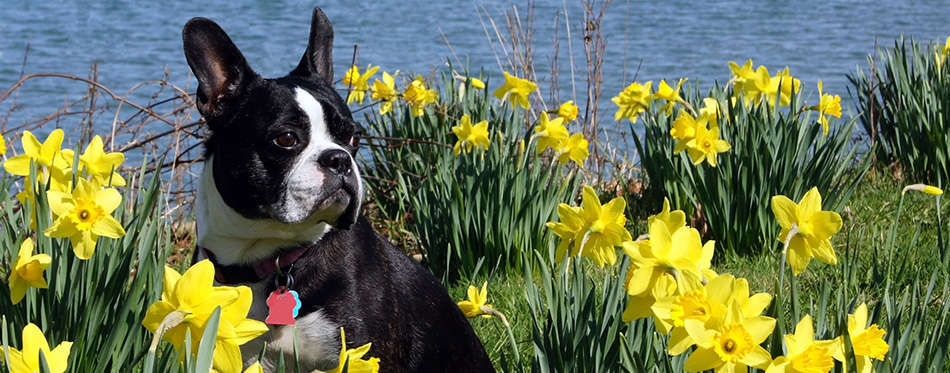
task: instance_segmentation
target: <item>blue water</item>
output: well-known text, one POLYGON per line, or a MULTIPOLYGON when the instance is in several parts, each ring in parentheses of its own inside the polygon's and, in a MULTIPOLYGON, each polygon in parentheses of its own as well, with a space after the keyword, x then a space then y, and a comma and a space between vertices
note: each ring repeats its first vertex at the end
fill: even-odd
MULTIPOLYGON (((848 99, 846 74, 866 65, 876 43, 889 46, 902 34, 919 40, 943 42, 950 33, 945 15, 950 13, 950 2, 933 0, 911 1, 814 1, 783 2, 742 0, 705 2, 615 1, 608 6, 601 30, 607 41, 604 69, 604 107, 613 107, 608 100, 631 82, 636 71, 637 81, 688 78, 705 86, 729 80, 728 62, 753 58, 756 65, 765 65, 773 72, 786 66, 805 84, 805 92, 813 92, 818 79, 824 80, 825 91, 848 99)), ((169 82, 193 91, 195 84, 183 56, 180 34, 182 25, 193 16, 214 18, 231 36, 253 67, 265 76, 282 76, 297 64, 307 41, 312 2, 231 0, 214 7, 198 1, 137 1, 131 4, 115 1, 39 1, 3 0, 0 9, 0 91, 5 91, 24 73, 53 72, 86 76, 92 63, 99 63, 99 80, 120 95, 141 81, 163 79, 167 68, 169 82)), ((411 0, 384 2, 362 0, 322 4, 337 32, 334 47, 337 80, 351 63, 354 44, 359 46, 358 66, 379 65, 386 71, 429 73, 446 67, 446 59, 459 60, 476 70, 483 68, 497 78, 504 69, 498 65, 500 45, 489 43, 485 29, 492 17, 504 33, 505 14, 516 8, 522 17, 528 14, 524 2, 513 5, 505 0, 478 0, 470 2, 446 2, 411 0)), ((580 36, 583 14, 580 1, 539 1, 534 8, 534 50, 536 67, 545 93, 554 51, 555 19, 557 14, 562 81, 571 76, 564 12, 569 20, 578 82, 582 82, 585 63, 580 36)), ((29 80, 16 95, 0 103, 0 118, 6 130, 55 110, 68 100, 78 99, 87 91, 84 83, 55 78, 29 80)), ((563 85, 560 99, 583 101, 583 86, 563 85)), ((142 89, 131 96, 144 103, 155 89, 142 89)), ((111 126, 111 112, 99 116, 102 128, 111 126)), ((63 119, 57 125, 68 126, 79 119, 63 119)))

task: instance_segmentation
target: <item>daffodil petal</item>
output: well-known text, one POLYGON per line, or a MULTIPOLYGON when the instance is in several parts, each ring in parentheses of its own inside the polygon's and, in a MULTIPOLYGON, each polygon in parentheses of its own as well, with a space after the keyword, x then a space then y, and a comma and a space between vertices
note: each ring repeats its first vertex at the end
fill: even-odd
POLYGON ((221 372, 240 372, 243 367, 243 363, 240 349, 237 344, 226 341, 216 341, 214 352, 212 358, 214 368, 221 372))
POLYGON ((799 214, 799 206, 785 196, 780 195, 778 196, 773 196, 771 200, 771 206, 774 214, 781 227, 786 229, 790 227, 792 223, 796 223, 800 221, 799 214))
POLYGON ((45 142, 43 142, 40 148, 40 154, 45 157, 49 157, 52 158, 52 155, 60 151, 61 149, 64 136, 64 131, 61 129, 56 129, 50 133, 45 142))
POLYGON ((743 322, 746 330, 752 337, 754 342, 758 344, 764 341, 772 332, 775 326, 776 320, 772 318, 763 316, 758 316, 752 317, 745 318, 743 322))
POLYGON ((714 350, 710 348, 700 348, 692 353, 684 365, 683 370, 691 372, 700 372, 716 368, 720 366, 724 363, 714 350))
POLYGON ((827 239, 822 240, 816 245, 811 246, 811 252, 814 257, 819 260, 823 262, 828 264, 833 265, 837 264, 837 258, 833 248, 830 242, 831 241, 827 239))
POLYGON ((236 344, 241 345, 267 332, 268 328, 266 324, 256 320, 247 319, 235 326, 235 337, 233 340, 236 344))
POLYGON ((674 328, 671 333, 668 344, 668 350, 671 356, 677 356, 683 353, 691 347, 695 343, 684 328, 674 328))
POLYGON ((716 303, 727 304, 729 300, 733 297, 734 291, 736 284, 735 278, 730 274, 725 274, 709 281, 706 286, 706 298, 711 302, 716 303))
POLYGON ((812 256, 805 243, 804 239, 798 236, 796 236, 791 239, 787 252, 787 260, 793 271, 794 275, 798 275, 806 269, 812 256))
POLYGON ((3 163, 3 167, 5 171, 13 175, 24 176, 28 176, 30 172, 30 163, 32 158, 26 154, 22 154, 8 159, 3 163))
POLYGON ((33 372, 38 371, 38 365, 33 367, 29 366, 25 360, 22 352, 14 348, 9 348, 10 361, 10 367, 12 372, 33 372))
POLYGON ((739 361, 749 366, 755 367, 759 369, 766 369, 772 361, 771 356, 765 349, 758 345, 757 345, 739 361))
POLYGON ((115 239, 124 236, 126 233, 120 222, 110 215, 105 215, 102 219, 92 226, 91 232, 95 234, 115 239))
POLYGON ((839 214, 831 211, 818 211, 811 215, 808 222, 812 225, 814 235, 819 238, 826 239, 837 233, 841 230, 843 223, 839 214))
POLYGON ((24 328, 22 332, 22 347, 21 351, 26 354, 27 364, 38 368, 38 355, 33 355, 38 351, 42 351, 46 354, 50 353, 50 349, 46 339, 41 330, 34 323, 29 323, 24 328))
POLYGON ((96 203, 102 207, 105 214, 110 214, 121 204, 122 198, 121 194, 117 190, 113 188, 108 188, 96 192, 96 203))
POLYGON ((62 342, 48 354, 45 356, 51 373, 60 373, 66 371, 68 359, 73 342, 64 341, 62 342))
POLYGON ((704 348, 711 347, 712 343, 713 332, 707 329, 703 321, 695 319, 686 319, 684 322, 684 327, 689 335, 699 346, 704 348))
POLYGON ((60 216, 68 214, 74 207, 73 199, 71 194, 58 191, 51 190, 47 192, 47 197, 50 208, 55 215, 60 216))
POLYGON ((635 272, 629 283, 627 290, 628 294, 632 296, 637 296, 645 293, 649 289, 651 285, 655 284, 657 275, 655 266, 647 266, 637 269, 635 272))
POLYGON ((89 259, 94 253, 98 236, 89 231, 82 231, 82 233, 71 237, 74 252, 77 256, 79 258, 83 260, 89 259))
POLYGON ((751 296, 742 306, 742 310, 744 315, 749 316, 755 316, 760 315, 764 310, 771 302, 772 298, 771 294, 765 293, 759 293, 751 296))
POLYGON ((19 303, 24 297, 29 287, 27 283, 13 272, 10 277, 9 285, 11 293, 11 300, 14 305, 19 303))
POLYGON ((822 200, 819 192, 817 187, 813 187, 804 195, 799 205, 802 217, 807 218, 813 214, 821 210, 822 204, 822 200))
MULTIPOLYGON (((215 271, 212 262, 206 259, 195 264, 187 270, 176 284, 174 294, 182 299, 184 304, 195 305, 203 303, 213 292, 211 285, 213 284, 215 271)), ((236 298, 238 292, 233 292, 236 298)))

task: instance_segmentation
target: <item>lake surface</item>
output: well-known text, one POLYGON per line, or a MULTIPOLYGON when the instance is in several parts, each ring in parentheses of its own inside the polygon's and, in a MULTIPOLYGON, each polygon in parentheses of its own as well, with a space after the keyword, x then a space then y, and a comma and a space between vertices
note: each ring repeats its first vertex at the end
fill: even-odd
MULTIPOLYGON (((933 0, 884 2, 848 0, 782 2, 741 0, 705 2, 615 1, 609 4, 600 27, 607 41, 603 71, 606 118, 613 128, 613 104, 608 101, 631 82, 638 68, 637 81, 688 78, 704 87, 730 79, 729 60, 741 63, 750 58, 773 72, 788 66, 792 74, 802 80, 806 92, 816 92, 815 83, 822 78, 826 92, 839 95, 849 103, 847 73, 867 67, 867 57, 878 43, 890 47, 902 34, 921 41, 942 43, 950 33, 946 17, 950 12, 950 2, 933 0)), ((307 43, 312 2, 231 0, 216 6, 196 1, 56 1, 0 0, 0 92, 7 90, 24 73, 52 72, 87 76, 92 63, 99 63, 99 80, 120 95, 141 81, 163 79, 167 68, 169 82, 193 91, 195 84, 182 54, 181 28, 187 20, 198 15, 216 20, 229 34, 256 70, 266 76, 282 76, 296 65, 307 43)), ((359 45, 358 65, 362 71, 368 63, 389 71, 428 73, 445 69, 447 58, 460 61, 476 72, 482 68, 499 82, 504 58, 491 28, 490 18, 504 31, 505 15, 515 9, 524 19, 530 7, 501 0, 452 1, 446 2, 410 0, 384 2, 363 0, 321 4, 334 26, 336 74, 339 80, 352 61, 354 45, 359 45)), ((578 83, 582 81, 585 63, 580 36, 584 21, 581 1, 539 1, 533 5, 535 63, 544 93, 549 91, 544 77, 549 76, 557 23, 562 81, 571 76, 565 21, 569 20, 578 83)), ((84 83, 55 78, 29 80, 16 95, 17 108, 11 112, 12 98, 0 103, 7 129, 53 111, 67 100, 80 98, 87 91, 84 83)), ((565 82, 559 101, 583 100, 582 85, 577 86, 578 94, 565 82)), ((103 129, 111 125, 112 114, 101 117, 103 129)), ((145 101, 154 90, 142 90, 137 98, 145 101)), ((70 126, 68 119, 58 125, 70 126)))

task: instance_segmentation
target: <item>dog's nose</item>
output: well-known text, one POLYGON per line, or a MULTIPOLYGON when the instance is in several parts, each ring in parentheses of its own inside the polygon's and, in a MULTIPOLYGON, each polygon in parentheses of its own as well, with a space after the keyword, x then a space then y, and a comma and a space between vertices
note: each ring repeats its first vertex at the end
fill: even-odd
POLYGON ((351 162, 349 153, 343 150, 337 149, 331 149, 322 152, 317 161, 320 166, 333 173, 341 176, 349 174, 351 170, 351 162))

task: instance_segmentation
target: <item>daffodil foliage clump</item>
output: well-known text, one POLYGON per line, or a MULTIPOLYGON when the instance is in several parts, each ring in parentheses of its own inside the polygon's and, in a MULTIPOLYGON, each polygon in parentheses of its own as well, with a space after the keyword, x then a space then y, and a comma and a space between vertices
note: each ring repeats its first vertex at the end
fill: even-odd
POLYGON ((50 372, 128 372, 140 361, 151 337, 149 332, 133 321, 144 319, 147 306, 160 295, 164 263, 170 246, 164 237, 167 227, 156 208, 159 195, 159 180, 125 174, 122 168, 124 157, 121 153, 109 152, 98 135, 83 146, 64 147, 66 133, 60 128, 38 136, 29 131, 16 134, 4 150, 0 184, 6 192, 0 194, 0 258, 5 264, 0 271, 4 286, 0 286, 0 312, 3 316, 4 346, 11 347, 6 366, 13 372, 39 372, 41 350, 50 372))
MULTIPOLYGON (((409 223, 405 225, 394 224, 390 232, 408 231, 425 255, 427 265, 438 275, 447 275, 451 278, 473 274, 480 261, 496 266, 520 268, 522 253, 547 245, 545 224, 552 217, 558 204, 573 199, 578 186, 577 170, 583 167, 589 152, 589 141, 570 127, 576 126, 577 108, 570 101, 546 111, 532 108, 533 95, 537 95, 537 84, 506 72, 500 82, 463 75, 452 71, 435 84, 420 77, 404 77, 385 73, 372 84, 358 82, 349 88, 353 93, 366 89, 363 99, 371 97, 376 101, 366 115, 368 155, 363 168, 372 198, 383 221, 409 223)), ((360 79, 369 79, 377 70, 373 66, 360 79)))
POLYGON ((868 55, 873 70, 866 72, 859 69, 848 77, 857 90, 857 101, 861 123, 874 144, 878 144, 875 154, 880 162, 894 166, 909 179, 925 181, 944 186, 950 181, 950 111, 945 109, 946 102, 950 102, 950 68, 946 59, 950 53, 950 38, 943 44, 926 46, 913 40, 908 41, 902 38, 894 42, 894 48, 881 48, 876 55, 868 55))
POLYGON ((745 255, 776 250, 777 246, 769 237, 775 236, 779 228, 769 215, 769 200, 775 195, 801 196, 813 186, 825 194, 825 205, 836 211, 841 210, 870 164, 869 157, 859 157, 859 146, 851 141, 856 119, 841 119, 840 96, 824 92, 819 81, 816 94, 806 95, 804 85, 785 68, 773 74, 764 66, 755 67, 749 59, 742 65, 730 62, 731 75, 726 85, 713 87, 705 96, 683 79, 674 87, 662 81, 653 89, 653 82, 632 84, 615 98, 618 120, 626 118, 634 131, 643 135, 634 139, 651 192, 649 198, 658 201, 667 196, 673 205, 695 216, 704 218, 713 237, 728 251, 745 255))

